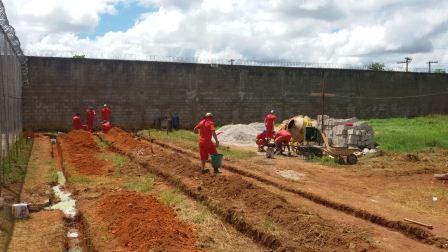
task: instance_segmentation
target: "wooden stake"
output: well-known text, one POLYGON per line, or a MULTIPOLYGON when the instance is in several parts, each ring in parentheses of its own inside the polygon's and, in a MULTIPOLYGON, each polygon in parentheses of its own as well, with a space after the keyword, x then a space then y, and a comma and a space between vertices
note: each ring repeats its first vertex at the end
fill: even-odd
POLYGON ((413 220, 412 219, 404 218, 404 221, 410 222, 415 224, 423 226, 429 229, 433 229, 433 226, 429 224, 427 224, 413 220))

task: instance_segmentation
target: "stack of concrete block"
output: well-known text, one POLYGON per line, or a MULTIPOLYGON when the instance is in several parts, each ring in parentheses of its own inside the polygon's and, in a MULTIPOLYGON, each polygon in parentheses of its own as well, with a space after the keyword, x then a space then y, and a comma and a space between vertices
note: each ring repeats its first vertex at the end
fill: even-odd
MULTIPOLYGON (((329 140, 329 144, 334 147, 355 147, 363 149, 366 148, 372 149, 375 148, 375 142, 374 131, 371 125, 364 121, 361 121, 356 118, 342 119, 337 119, 324 115, 324 132, 329 140), (352 123, 354 126, 347 126, 346 123, 352 123)), ((317 125, 320 130, 322 126, 322 116, 318 116, 317 125)))

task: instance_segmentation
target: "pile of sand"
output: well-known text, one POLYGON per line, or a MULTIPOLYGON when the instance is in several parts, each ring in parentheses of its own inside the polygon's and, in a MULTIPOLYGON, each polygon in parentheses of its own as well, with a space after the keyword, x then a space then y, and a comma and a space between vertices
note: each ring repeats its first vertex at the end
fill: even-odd
POLYGON ((265 129, 264 123, 252 123, 250 124, 236 124, 226 125, 217 130, 217 133, 222 132, 218 137, 220 143, 228 145, 255 145, 255 139, 257 134, 265 129))

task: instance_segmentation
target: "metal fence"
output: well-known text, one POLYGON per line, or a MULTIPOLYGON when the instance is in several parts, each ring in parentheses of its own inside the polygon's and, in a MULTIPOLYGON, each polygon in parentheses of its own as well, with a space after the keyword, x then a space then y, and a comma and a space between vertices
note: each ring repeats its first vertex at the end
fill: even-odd
MULTIPOLYGON (((26 58, 20 48, 20 43, 13 28, 9 24, 2 1, 0 0, 0 160, 2 169, 4 166, 5 158, 20 136, 22 131, 22 112, 21 108, 22 84, 27 83, 26 78, 21 78, 26 75, 27 69, 26 58)), ((4 176, 2 176, 0 182, 3 182, 4 176)))

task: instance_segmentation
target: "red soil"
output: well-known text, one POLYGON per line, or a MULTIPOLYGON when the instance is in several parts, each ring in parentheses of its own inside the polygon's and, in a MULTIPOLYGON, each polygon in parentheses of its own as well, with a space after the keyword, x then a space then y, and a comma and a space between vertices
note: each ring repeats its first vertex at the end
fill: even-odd
POLYGON ((66 159, 80 174, 89 175, 102 175, 106 173, 110 168, 111 170, 111 165, 105 161, 97 158, 97 155, 101 153, 101 150, 95 141, 92 133, 82 130, 74 130, 59 138, 64 155, 64 159, 66 159))
POLYGON ((188 225, 180 221, 168 206, 164 205, 152 196, 133 192, 113 192, 105 195, 94 209, 97 215, 102 218, 102 223, 106 223, 107 231, 115 238, 106 244, 107 248, 101 248, 101 250, 110 251, 197 251, 195 246, 196 242, 196 235, 193 229, 188 225))
POLYGON ((200 195, 200 197, 209 198, 221 208, 228 212, 235 212, 253 227, 263 226, 266 220, 271 220, 281 227, 282 233, 278 237, 281 243, 278 250, 289 251, 301 250, 305 251, 322 250, 346 250, 354 247, 358 250, 373 249, 359 234, 361 230, 325 220, 303 209, 298 209, 287 202, 281 197, 242 179, 241 176, 231 175, 214 176, 210 175, 200 175, 198 167, 189 160, 184 157, 165 149, 158 148, 153 155, 148 149, 151 143, 135 139, 126 132, 115 128, 115 135, 106 135, 106 141, 113 142, 112 146, 121 151, 131 155, 133 159, 145 164, 148 169, 164 176, 173 178, 179 186, 187 188, 189 192, 200 195), (133 148, 129 152, 128 143, 132 144, 133 148), (141 153, 148 153, 147 155, 141 153))
POLYGON ((146 142, 142 142, 138 140, 131 137, 130 137, 129 133, 119 128, 115 127, 113 127, 108 133, 104 135, 105 139, 109 142, 116 145, 121 149, 125 151, 138 150, 143 150, 142 146, 146 148, 152 149, 152 145, 146 142))

